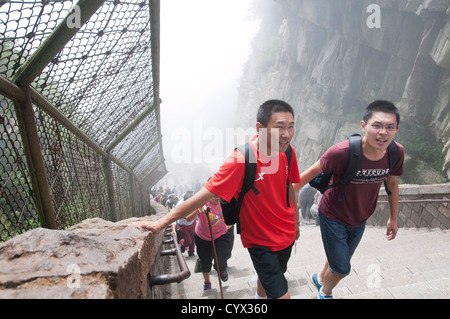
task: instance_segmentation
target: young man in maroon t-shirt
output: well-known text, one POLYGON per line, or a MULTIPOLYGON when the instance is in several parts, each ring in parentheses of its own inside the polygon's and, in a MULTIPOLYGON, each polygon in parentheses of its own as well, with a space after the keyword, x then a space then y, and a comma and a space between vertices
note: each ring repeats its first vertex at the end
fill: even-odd
MULTIPOLYGON (((332 290, 339 282, 343 278, 349 274, 351 269, 350 260, 363 235, 366 220, 372 215, 376 207, 380 186, 386 179, 387 187, 392 193, 389 197, 390 217, 387 224, 386 238, 390 240, 394 239, 398 230, 397 225, 399 189, 398 176, 402 175, 403 171, 404 150, 403 146, 397 143, 398 152, 397 161, 390 172, 389 168, 388 147, 398 132, 400 119, 398 110, 390 101, 376 101, 367 106, 363 120, 360 124, 362 130, 365 134, 362 138, 362 150, 363 154, 359 170, 355 178, 345 186, 343 198, 339 199, 341 185, 325 191, 319 206, 319 214, 322 239, 327 258, 324 268, 320 273, 311 276, 319 292, 318 297, 321 299, 332 298, 332 290)), ((346 169, 349 157, 349 140, 333 145, 315 164, 301 174, 301 182, 296 187, 301 187, 320 173, 333 173, 330 185, 340 180, 346 169)))

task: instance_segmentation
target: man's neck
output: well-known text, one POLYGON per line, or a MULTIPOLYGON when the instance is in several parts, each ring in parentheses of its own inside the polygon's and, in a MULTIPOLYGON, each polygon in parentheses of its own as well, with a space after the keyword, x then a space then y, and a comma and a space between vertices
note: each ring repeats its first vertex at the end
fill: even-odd
POLYGON ((375 149, 371 147, 370 146, 369 144, 365 142, 365 138, 363 138, 362 145, 362 150, 366 158, 372 161, 376 161, 380 160, 384 157, 386 153, 386 149, 375 149))
POLYGON ((279 152, 272 151, 271 149, 266 146, 264 149, 260 147, 260 143, 261 143, 259 136, 256 138, 251 142, 258 152, 261 155, 272 158, 277 157, 279 154, 279 152))

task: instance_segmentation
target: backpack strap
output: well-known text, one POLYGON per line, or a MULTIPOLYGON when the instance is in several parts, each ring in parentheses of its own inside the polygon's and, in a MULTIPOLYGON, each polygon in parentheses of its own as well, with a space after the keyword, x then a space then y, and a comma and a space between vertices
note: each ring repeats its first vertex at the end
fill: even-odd
POLYGON ((349 141, 350 149, 349 159, 346 170, 344 174, 339 182, 340 186, 340 190, 339 201, 342 201, 346 184, 350 183, 356 176, 360 166, 362 157, 362 136, 358 134, 354 134, 348 137, 349 141))
POLYGON ((287 184, 286 199, 287 207, 290 207, 289 191, 290 183, 289 177, 290 173, 290 168, 292 156, 292 148, 290 144, 289 145, 286 151, 285 152, 287 159, 288 165, 288 169, 287 184))
MULTIPOLYGON (((354 134, 348 137, 349 143, 349 157, 347 166, 345 171, 340 180, 329 185, 325 187, 322 192, 323 193, 327 190, 334 187, 340 186, 340 191, 338 200, 341 201, 343 200, 345 185, 349 183, 355 178, 360 167, 362 156, 362 136, 358 134, 354 134)), ((331 179, 332 171, 331 173, 325 174, 322 173, 317 176, 328 177, 325 179, 331 179)))
MULTIPOLYGON (((392 141, 388 147, 389 170, 389 174, 390 174, 397 161, 398 153, 398 148, 395 142, 396 141, 392 141)), ((388 189, 387 184, 385 179, 384 184, 385 190, 389 197, 393 193, 388 189)))
POLYGON ((245 194, 252 188, 256 195, 260 193, 254 185, 254 180, 255 182, 257 168, 256 157, 252 148, 249 143, 245 143, 247 144, 242 145, 236 148, 244 155, 245 163, 245 170, 243 183, 238 199, 236 206, 237 212, 236 221, 237 229, 237 233, 240 234, 240 227, 239 212, 242 205, 245 194))
POLYGON ((249 143, 244 144, 246 145, 242 145, 237 148, 244 156, 245 160, 245 171, 244 180, 241 191, 239 197, 243 199, 243 197, 251 188, 255 193, 257 195, 260 193, 254 185, 254 183, 256 176, 257 169, 256 158, 255 154, 249 143))
MULTIPOLYGON (((254 182, 256 177, 257 167, 255 154, 252 148, 249 143, 244 144, 236 148, 244 155, 245 161, 245 172, 243 184, 241 191, 240 191, 237 203, 238 211, 239 211, 243 201, 245 195, 251 188, 256 195, 260 194, 259 190, 254 186, 254 182)), ((286 199, 287 207, 290 207, 289 190, 290 182, 289 178, 291 165, 292 153, 292 148, 290 144, 285 152, 287 158, 288 166, 287 188, 286 193, 286 199)), ((238 226, 239 229, 239 223, 238 226)))

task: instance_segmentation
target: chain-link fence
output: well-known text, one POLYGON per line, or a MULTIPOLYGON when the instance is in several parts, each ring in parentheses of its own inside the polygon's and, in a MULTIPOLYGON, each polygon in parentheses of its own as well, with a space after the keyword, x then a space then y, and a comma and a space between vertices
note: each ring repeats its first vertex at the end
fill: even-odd
POLYGON ((133 216, 143 216, 150 213, 149 189, 166 174, 162 147, 159 108, 159 0, 78 0, 56 0, 16 1, 0 0, 0 176, 0 242, 36 227, 65 229, 87 218, 98 217, 115 221, 133 216))

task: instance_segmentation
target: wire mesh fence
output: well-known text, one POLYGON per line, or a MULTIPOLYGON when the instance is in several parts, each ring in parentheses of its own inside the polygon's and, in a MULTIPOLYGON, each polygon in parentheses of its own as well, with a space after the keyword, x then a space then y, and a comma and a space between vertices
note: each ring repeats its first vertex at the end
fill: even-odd
POLYGON ((149 189, 167 173, 163 155, 159 114, 159 0, 101 1, 97 0, 17 1, 0 0, 0 127, 1 131, 0 150, 0 242, 37 227, 65 229, 87 218, 97 217, 114 220, 150 214, 149 189))
POLYGON ((39 225, 39 220, 33 196, 33 189, 30 183, 29 171, 26 160, 22 141, 18 130, 18 126, 12 101, 0 95, 0 124, 2 136, 0 142, 0 166, 1 182, 0 186, 1 190, 0 205, 0 242, 23 232, 34 228, 39 225))

